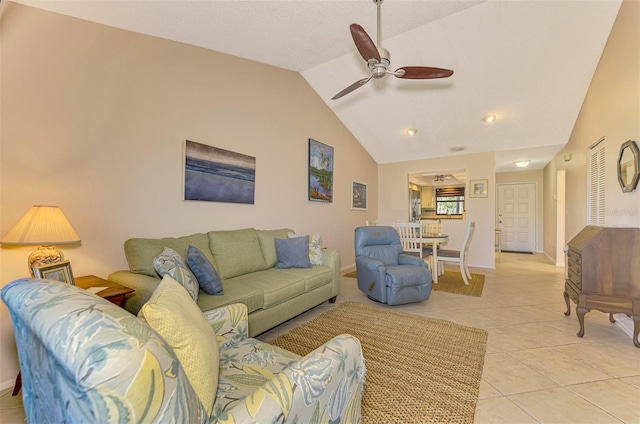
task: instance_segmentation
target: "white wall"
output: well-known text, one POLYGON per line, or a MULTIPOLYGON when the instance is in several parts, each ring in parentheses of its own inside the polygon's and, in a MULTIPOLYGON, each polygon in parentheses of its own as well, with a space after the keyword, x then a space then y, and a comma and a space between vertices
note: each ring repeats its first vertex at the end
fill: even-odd
MULTIPOLYGON (((566 168, 566 228, 565 241, 570 241, 587 223, 587 152, 589 147, 604 136, 605 156, 605 226, 616 226, 640 227, 640 187, 630 193, 623 193, 617 180, 617 161, 621 145, 631 138, 640 144, 640 28, 638 21, 640 15, 640 1, 626 0, 622 4, 572 132, 567 144, 544 169, 544 184, 547 189, 544 195, 544 217, 545 221, 544 252, 551 257, 556 257, 556 204, 554 199, 558 169, 566 168), (571 161, 564 162, 564 154, 571 154, 571 161)), ((556 260, 564 262, 561 257, 556 260)))
MULTIPOLYGON (((605 156, 605 226, 640 227, 640 187, 629 193, 623 193, 617 180, 617 161, 621 144, 630 139, 640 142, 640 3, 636 0, 625 0, 622 4, 570 137, 568 143, 544 169, 545 199, 544 215, 545 219, 544 250, 549 257, 559 256, 556 235, 556 204, 553 198, 557 181, 557 170, 565 168, 566 186, 565 241, 570 241, 587 223, 587 149, 604 136, 605 156), (564 154, 572 154, 569 163, 564 161, 564 154)), ((625 314, 616 314, 617 323, 631 336, 634 322, 625 314)), ((564 262, 564 258, 556 257, 557 262, 564 262)))
MULTIPOLYGON (((494 250, 495 232, 495 203, 496 199, 495 182, 495 153, 477 153, 441 158, 437 158, 379 165, 379 180, 378 221, 379 225, 391 225, 394 220, 406 220, 408 216, 408 175, 412 173, 445 171, 452 169, 465 169, 467 182, 465 201, 466 207, 465 216, 467 220, 476 221, 476 228, 469 252, 469 264, 473 266, 495 268, 494 250), (488 198, 469 198, 469 180, 488 179, 488 198)), ((450 248, 456 248, 451 241, 450 248)))
MULTIPOLYGON (((182 44, 124 31, 9 2, 3 9, 0 24, 2 71, 0 174, 0 236, 4 235, 34 203, 59 205, 83 240, 78 246, 60 246, 77 276, 92 274, 105 278, 112 272, 127 267, 123 251, 124 240, 133 237, 178 236, 218 229, 291 227, 299 232, 322 234, 324 245, 341 251, 343 268, 354 263, 353 228, 377 217, 377 164, 298 73, 182 44), (182 201, 183 142, 187 139, 256 157, 255 205, 182 201), (334 203, 309 202, 307 196, 308 137, 334 146, 334 203), (369 184, 368 211, 350 210, 351 180, 369 184)), ((18 369, 12 330, 6 306, 0 305, 0 386, 12 385, 18 369)), ((0 284, 28 275, 26 259, 34 247, 0 248, 0 284)))

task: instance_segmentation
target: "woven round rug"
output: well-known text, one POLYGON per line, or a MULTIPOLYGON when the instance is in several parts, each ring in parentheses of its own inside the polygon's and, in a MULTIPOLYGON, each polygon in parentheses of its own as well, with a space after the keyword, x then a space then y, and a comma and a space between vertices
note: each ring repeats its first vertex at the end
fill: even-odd
POLYGON ((392 311, 390 307, 369 305, 353 302, 344 302, 310 321, 268 342, 298 354, 305 355, 337 335, 345 333, 351 334, 360 340, 366 367, 365 387, 362 406, 363 414, 362 423, 472 423, 479 390, 488 333, 484 330, 459 325, 452 322, 392 311))

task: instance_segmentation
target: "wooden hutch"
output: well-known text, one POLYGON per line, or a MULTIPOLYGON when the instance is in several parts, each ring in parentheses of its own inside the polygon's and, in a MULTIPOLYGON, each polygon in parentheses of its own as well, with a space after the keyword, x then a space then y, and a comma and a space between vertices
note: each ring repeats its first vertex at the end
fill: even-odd
POLYGON ((640 332, 640 228, 626 228, 587 226, 568 243, 568 274, 565 284, 564 296, 567 307, 566 316, 570 315, 570 299, 576 303, 576 312, 580 326, 578 337, 584 337, 584 315, 592 309, 608 313, 611 322, 615 322, 612 314, 621 313, 629 315, 634 321, 633 342, 636 347, 640 347, 638 336, 640 332))

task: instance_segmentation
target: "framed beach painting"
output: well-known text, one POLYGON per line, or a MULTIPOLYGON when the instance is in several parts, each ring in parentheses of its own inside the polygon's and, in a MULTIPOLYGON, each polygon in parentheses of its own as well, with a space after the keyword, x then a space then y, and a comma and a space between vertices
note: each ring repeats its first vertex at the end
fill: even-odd
POLYGON ((351 209, 356 210, 367 210, 367 184, 352 181, 351 200, 351 209))
POLYGON ((333 175, 334 153, 333 147, 327 145, 309 138, 308 173, 308 199, 312 201, 329 202, 333 202, 333 175))
POLYGON ((256 158, 251 156, 187 140, 185 144, 184 164, 184 200, 190 200, 249 204, 254 204, 255 192, 255 180, 256 158))
POLYGON ((473 198, 484 198, 488 197, 488 179, 482 179, 480 180, 470 180, 469 196, 473 198))

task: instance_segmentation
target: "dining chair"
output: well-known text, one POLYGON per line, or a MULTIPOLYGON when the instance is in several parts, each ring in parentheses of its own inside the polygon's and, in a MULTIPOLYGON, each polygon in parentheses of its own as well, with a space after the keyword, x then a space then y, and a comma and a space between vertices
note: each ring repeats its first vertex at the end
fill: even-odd
POLYGON ((422 234, 438 234, 442 233, 442 225, 441 220, 437 219, 423 219, 419 221, 422 227, 422 234))
POLYGON ((461 274, 465 285, 469 285, 469 280, 472 279, 471 274, 468 269, 468 249, 474 233, 475 227, 475 221, 467 221, 465 236, 460 250, 438 249, 438 262, 448 262, 459 263, 461 274))
POLYGON ((403 252, 414 255, 417 253, 420 258, 423 258, 423 252, 421 226, 419 223, 413 222, 394 222, 394 227, 398 233, 400 240, 403 252))

